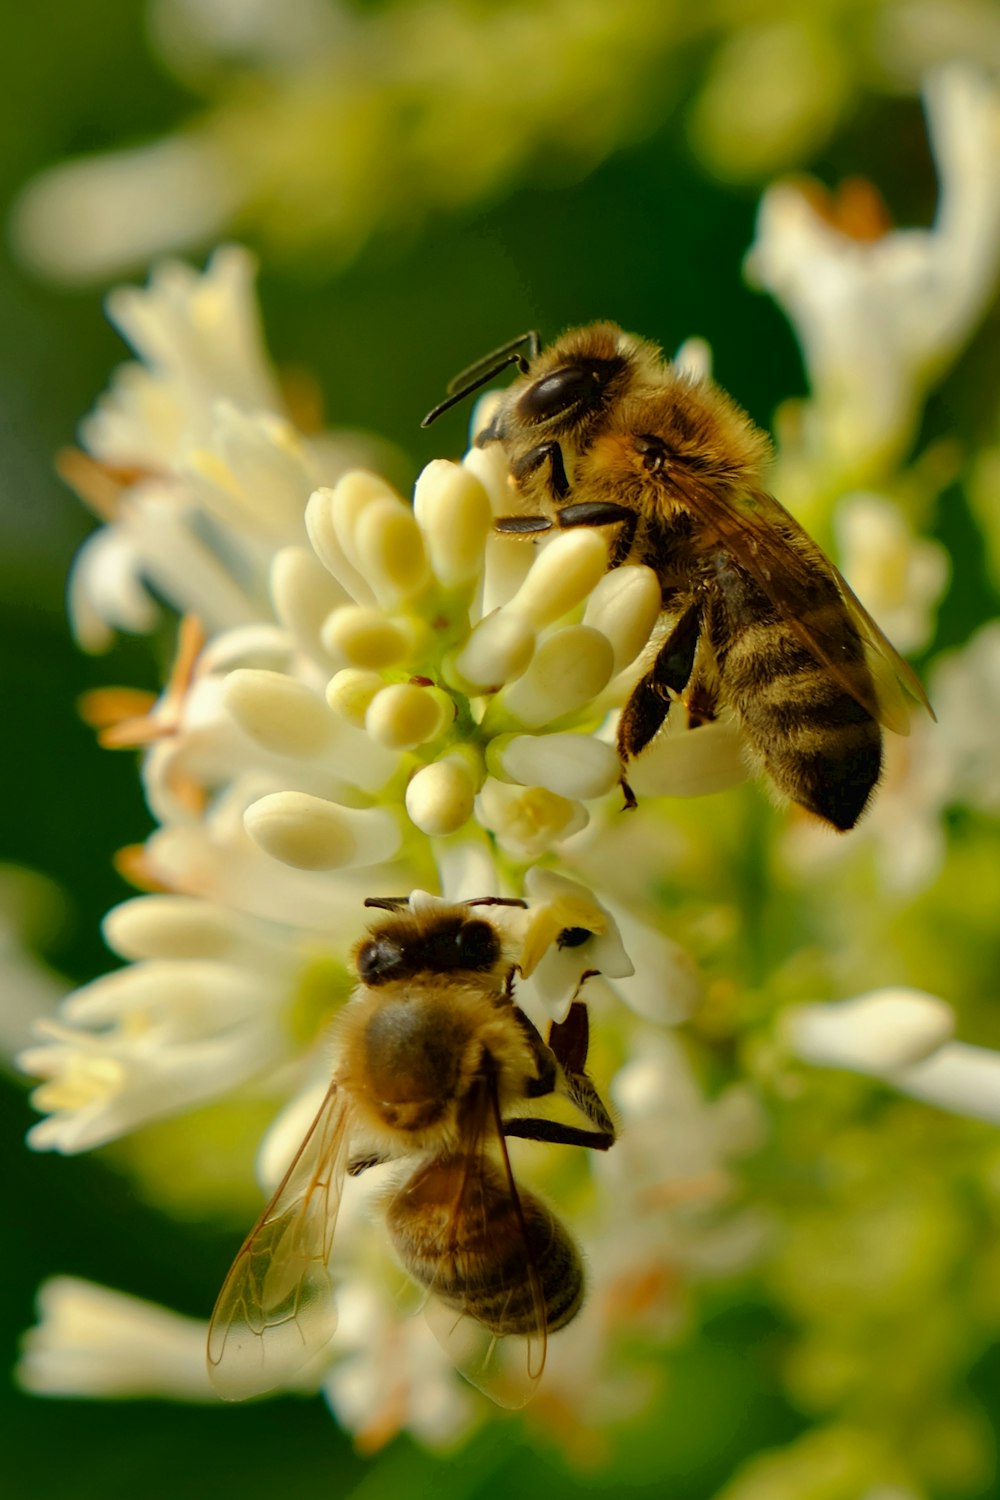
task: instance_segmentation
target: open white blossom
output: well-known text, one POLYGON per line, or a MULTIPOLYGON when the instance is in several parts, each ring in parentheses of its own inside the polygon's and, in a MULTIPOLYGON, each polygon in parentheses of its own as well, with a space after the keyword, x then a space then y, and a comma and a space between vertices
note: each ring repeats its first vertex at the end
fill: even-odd
POLYGON ((989 74, 957 62, 930 74, 924 93, 929 135, 941 185, 937 217, 931 229, 884 230, 871 209, 865 231, 849 232, 819 210, 814 194, 795 181, 778 182, 765 193, 758 216, 757 237, 746 262, 749 277, 776 297, 792 321, 802 347, 812 394, 797 417, 799 454, 782 456, 782 493, 785 503, 808 500, 809 474, 796 478, 796 466, 808 460, 813 483, 818 469, 862 481, 906 452, 927 390, 952 361, 985 309, 1000 275, 1000 181, 995 166, 1000 147, 1000 90, 989 74))

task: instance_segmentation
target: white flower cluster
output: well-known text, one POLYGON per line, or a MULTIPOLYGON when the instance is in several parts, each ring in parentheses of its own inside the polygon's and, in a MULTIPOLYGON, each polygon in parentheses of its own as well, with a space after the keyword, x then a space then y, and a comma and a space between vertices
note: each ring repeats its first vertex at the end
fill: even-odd
MULTIPOLYGON (((617 753, 597 732, 622 697, 660 611, 660 585, 648 568, 607 569, 606 543, 593 531, 566 532, 541 549, 493 534, 493 511, 505 507, 505 474, 495 455, 474 450, 463 463, 434 462, 420 477, 412 507, 369 469, 342 473, 343 443, 298 432, 287 415, 256 330, 249 257, 233 248, 219 253, 201 278, 179 266, 160 269, 147 291, 116 295, 111 311, 143 359, 125 368, 82 430, 89 453, 69 460, 71 475, 103 505, 105 523, 81 554, 73 579, 74 620, 85 643, 100 647, 114 628, 149 629, 160 596, 184 611, 176 664, 159 701, 109 689, 89 705, 106 744, 142 747, 145 793, 159 826, 128 867, 150 890, 108 913, 105 939, 126 965, 69 996, 22 1057, 44 1117, 29 1135, 35 1148, 82 1152, 203 1105, 256 1096, 284 1103, 258 1157, 265 1189, 278 1182, 329 1082, 328 1026, 353 989, 346 955, 365 929, 364 897, 425 884, 453 901, 516 890, 527 909, 495 917, 520 926, 518 1001, 542 1028, 564 1016, 586 972, 595 1007, 611 1012, 618 994, 636 1014, 663 1021, 689 1013, 699 988, 691 962, 635 910, 622 910, 556 870, 536 865, 583 831, 595 809, 621 807, 617 753), (620 938, 617 918, 645 962, 636 974, 620 938), (561 947, 556 938, 567 928, 589 937, 561 947)), ((479 1409, 420 1318, 403 1321, 387 1285, 385 1236, 370 1209, 380 1172, 348 1184, 335 1246, 340 1327, 331 1365, 303 1373, 369 1447, 405 1426, 432 1442, 449 1441, 479 1409)), ((43 1291, 43 1326, 28 1341, 24 1378, 33 1389, 94 1394, 126 1391, 205 1395, 203 1331, 113 1293, 66 1280, 43 1291), (109 1309, 117 1332, 101 1361, 87 1365, 86 1346, 109 1309)), ((621 1294, 621 1246, 652 1275, 667 1253, 672 1214, 594 1176, 585 1233, 593 1263, 587 1320, 592 1362, 623 1329, 603 1305, 621 1294)), ((607 1071, 632 1067, 647 1045, 639 1022, 618 1017, 607 1071)), ((634 1318, 669 1322, 677 1287, 659 1274, 634 1318)), ((559 1190, 558 1151, 527 1152, 526 1166, 559 1190)), ((553 1354, 551 1393, 579 1380, 579 1362, 553 1354)), ((714 1189, 712 1235, 727 1233, 714 1189)), ((678 1121, 664 1118, 651 1135, 674 1133, 678 1121)), ((680 1052, 670 1066, 687 1077, 680 1052)))

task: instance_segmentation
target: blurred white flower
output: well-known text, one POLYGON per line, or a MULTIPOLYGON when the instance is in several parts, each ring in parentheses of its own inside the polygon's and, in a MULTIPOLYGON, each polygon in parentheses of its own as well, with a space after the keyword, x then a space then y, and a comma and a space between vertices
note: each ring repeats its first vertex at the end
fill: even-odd
POLYGON ((64 1276, 45 1281, 38 1293, 39 1324, 25 1334, 17 1378, 25 1388, 37 1394, 61 1397, 147 1399, 151 1397, 212 1402, 216 1399, 209 1383, 204 1356, 206 1325, 135 1297, 76 1278, 64 1276))
POLYGON ((838 1067, 879 1077, 895 1090, 952 1113, 1000 1125, 1000 1051, 953 1040, 954 1016, 947 1002, 920 991, 902 989, 881 991, 848 1000, 794 1008, 782 1017, 781 1033, 792 1050, 805 1061, 819 1066, 838 1067))
POLYGON ((88 650, 105 649, 115 629, 146 631, 155 623, 155 597, 168 598, 179 611, 197 613, 210 634, 225 627, 249 624, 267 612, 268 570, 281 546, 304 543, 303 510, 314 486, 333 481, 360 458, 380 451, 375 442, 350 435, 302 434, 292 425, 266 354, 253 289, 255 259, 238 246, 217 250, 203 274, 175 262, 155 269, 147 289, 120 288, 108 298, 108 313, 141 358, 118 369, 110 390, 79 427, 86 452, 63 455, 62 473, 107 524, 94 533, 78 555, 70 580, 70 611, 78 638, 88 650))
POLYGON ((950 808, 964 807, 994 818, 1000 811, 1000 766, 996 752, 1000 729, 1000 621, 990 621, 976 632, 965 646, 937 656, 927 674, 928 692, 937 717, 935 722, 918 716, 909 737, 886 736, 884 772, 874 804, 857 831, 851 849, 845 849, 802 821, 786 828, 782 848, 793 869, 800 872, 852 858, 865 844, 873 844, 879 880, 885 889, 900 896, 911 895, 928 885, 939 872, 947 850, 945 815, 950 808))
MULTIPOLYGON (((1000 272, 1000 180, 995 167, 1000 148, 1000 90, 990 76, 971 65, 954 64, 931 73, 924 92, 929 134, 940 183, 938 214, 932 229, 888 230, 878 221, 873 193, 868 211, 854 215, 849 230, 838 227, 835 205, 819 207, 817 192, 791 180, 769 187, 761 203, 756 239, 747 259, 748 277, 774 295, 791 319, 803 349, 812 394, 798 417, 797 453, 782 454, 783 470, 795 464, 862 483, 898 461, 911 441, 925 394, 955 357, 988 304, 1000 272)), ((781 494, 794 500, 809 481, 790 470, 782 477, 781 494)))
POLYGON ((894 646, 904 654, 918 651, 927 645, 934 632, 934 611, 950 580, 950 561, 943 545, 914 534, 899 507, 883 495, 858 491, 840 498, 834 511, 833 522, 842 571, 894 646))

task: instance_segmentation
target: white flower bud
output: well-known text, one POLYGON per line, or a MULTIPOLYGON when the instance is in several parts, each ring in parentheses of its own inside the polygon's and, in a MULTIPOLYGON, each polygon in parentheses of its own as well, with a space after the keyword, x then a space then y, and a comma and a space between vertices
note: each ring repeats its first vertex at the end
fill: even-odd
POLYGON ((351 667, 337 672, 327 685, 326 698, 329 707, 356 728, 364 729, 368 708, 375 697, 386 685, 384 680, 377 672, 351 667))
POLYGON ((487 748, 487 766, 492 774, 531 786, 539 786, 573 799, 589 800, 603 795, 615 786, 621 774, 617 753, 611 746, 585 735, 566 733, 537 736, 527 735, 499 736, 487 748))
POLYGON ((320 561, 339 583, 347 594, 358 602, 372 602, 375 596, 368 582, 349 559, 339 538, 335 515, 335 491, 326 487, 314 491, 306 505, 305 524, 310 541, 320 561))
POLYGON ((585 599, 607 570, 609 557, 608 543, 597 529, 582 527, 562 532, 541 551, 508 607, 526 615, 537 628, 553 623, 585 599))
POLYGON ((435 739, 454 719, 454 702, 441 689, 412 683, 400 683, 383 687, 372 700, 365 716, 365 728, 373 740, 390 749, 408 749, 435 739))
POLYGON ((270 574, 270 592, 276 615, 283 626, 310 652, 315 652, 320 640, 321 627, 328 614, 345 600, 343 592, 313 552, 304 546, 288 546, 279 551, 273 561, 270 574))
POLYGON ((809 1063, 880 1075, 909 1067, 934 1053, 953 1036, 954 1018, 951 1008, 939 998, 914 989, 897 988, 878 991, 844 1001, 796 1007, 785 1015, 782 1030, 795 1053, 809 1063))
POLYGON ((315 757, 327 749, 332 739, 335 726, 326 704, 309 688, 295 679, 280 673, 259 669, 244 668, 233 671, 226 679, 223 692, 224 704, 243 732, 266 749, 276 754, 297 757, 315 757))
POLYGON ((339 545, 348 561, 364 575, 363 560, 358 550, 357 533, 364 516, 370 508, 384 502, 401 507, 402 502, 392 487, 381 477, 366 470, 353 470, 343 475, 329 494, 332 522, 339 545))
POLYGON ((495 691, 520 676, 530 664, 535 648, 535 630, 523 616, 502 609, 484 618, 473 630, 467 642, 454 660, 454 667, 460 682, 479 689, 495 691))
POLYGON ((372 503, 360 517, 355 533, 355 541, 361 570, 370 583, 383 606, 390 608, 416 595, 429 581, 431 574, 420 531, 411 511, 398 498, 392 497, 372 503))
POLYGON ((662 609, 661 587, 655 572, 644 566, 626 565, 605 574, 596 585, 588 599, 583 623, 602 632, 610 640, 614 653, 614 673, 618 673, 632 662, 645 645, 662 609))
POLYGON ((332 657, 345 659, 351 666, 376 671, 396 665, 409 655, 414 645, 414 633, 406 623, 388 618, 379 610, 363 606, 346 604, 334 610, 323 623, 320 634, 323 647, 332 657))
POLYGON ((478 780, 466 757, 450 756, 419 769, 410 780, 405 795, 406 810, 413 824, 428 836, 444 836, 455 832, 463 826, 472 815, 478 780))
POLYGON ((444 460, 436 460, 426 467, 417 481, 414 496, 414 513, 421 528, 435 574, 445 587, 452 588, 475 579, 481 571, 485 544, 492 527, 492 511, 487 493, 476 476, 463 466, 444 460))
POLYGON ((112 950, 127 959, 187 958, 244 960, 250 952, 256 965, 269 948, 257 923, 202 898, 170 894, 149 894, 128 899, 108 912, 101 925, 105 941, 112 950))
POLYGON ((329 870, 351 865, 368 865, 390 858, 397 852, 401 841, 400 829, 391 814, 381 809, 351 809, 307 793, 295 791, 283 791, 264 796, 245 810, 244 823, 248 834, 263 851, 280 862, 301 870, 329 870))
POLYGON ((499 713, 501 701, 503 711, 528 727, 536 727, 582 708, 599 694, 610 679, 614 660, 613 649, 606 636, 588 626, 568 626, 550 636, 540 644, 527 671, 495 700, 499 713))

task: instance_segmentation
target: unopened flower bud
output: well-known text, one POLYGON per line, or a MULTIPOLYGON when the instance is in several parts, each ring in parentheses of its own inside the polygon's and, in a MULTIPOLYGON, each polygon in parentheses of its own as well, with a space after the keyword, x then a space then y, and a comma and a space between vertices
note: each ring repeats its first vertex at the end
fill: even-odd
POLYGON ((364 728, 368 708, 375 697, 386 685, 383 678, 376 672, 353 667, 343 669, 332 677, 326 688, 326 697, 329 707, 357 728, 364 728))
POLYGON ((466 467, 438 459, 427 466, 418 480, 414 497, 414 513, 421 528, 435 574, 445 587, 452 588, 474 579, 481 572, 484 547, 491 530, 493 517, 489 499, 481 483, 466 467))
POLYGON ((598 582, 589 597, 584 615, 584 624, 601 631, 611 643, 614 653, 614 673, 618 673, 631 663, 647 643, 650 634, 662 610, 662 595, 660 583, 655 573, 647 567, 627 565, 606 573, 598 582))
POLYGON ((598 530, 578 527, 561 533, 540 553, 508 607, 527 616, 537 628, 553 623, 584 600, 608 569, 608 544, 598 530))
POLYGON ((498 697, 497 702, 505 713, 528 727, 536 727, 578 710, 598 695, 610 679, 614 658, 613 649, 606 636, 588 626, 578 625, 559 630, 540 644, 527 671, 498 697))
POLYGON ((280 862, 302 870, 331 870, 350 865, 368 865, 390 858, 395 854, 401 841, 400 829, 391 814, 381 809, 351 809, 310 794, 296 791, 283 791, 266 795, 246 809, 244 821, 248 834, 264 852, 280 862))
POLYGON ((454 718, 454 703, 445 692, 430 686, 423 686, 413 683, 400 683, 383 687, 372 700, 365 716, 365 728, 373 740, 390 749, 408 749, 435 739, 454 718))
POLYGON ((243 668, 231 672, 226 679, 223 694, 225 706, 242 730, 259 744, 275 754, 298 757, 315 757, 330 745, 335 727, 326 704, 306 685, 284 674, 267 670, 243 668))
POLYGON ((472 768, 463 757, 456 756, 445 758, 419 769, 411 779, 406 790, 405 803, 408 815, 417 828, 429 836, 444 836, 455 832, 465 824, 472 815, 478 783, 472 768))

